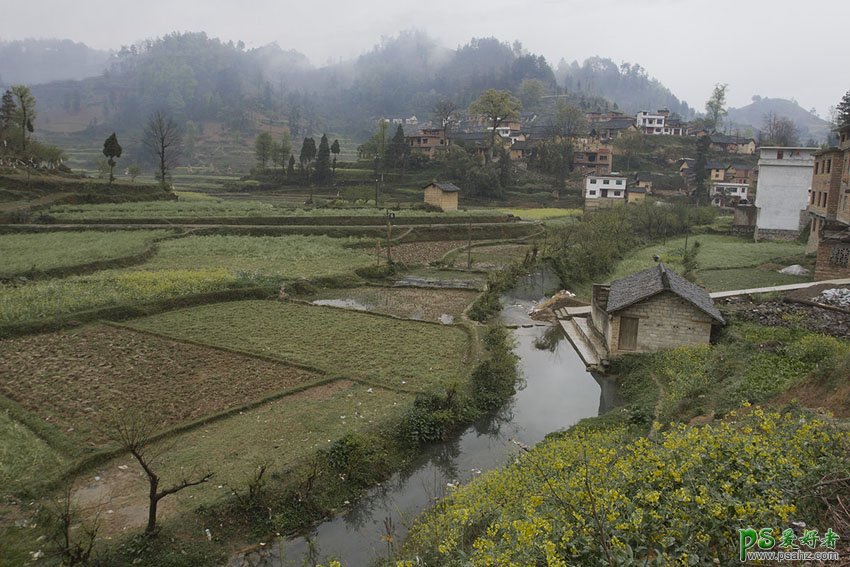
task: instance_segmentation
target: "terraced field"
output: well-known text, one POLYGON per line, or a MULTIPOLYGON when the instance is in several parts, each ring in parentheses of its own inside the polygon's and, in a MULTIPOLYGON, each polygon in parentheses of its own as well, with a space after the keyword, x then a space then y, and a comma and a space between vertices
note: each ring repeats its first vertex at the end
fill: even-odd
POLYGON ((3 260, 0 266, 0 278, 9 277, 31 271, 35 272, 73 267, 78 265, 111 260, 141 253, 154 241, 175 234, 170 230, 128 230, 124 231, 64 231, 37 233, 0 235, 0 256, 3 260))
POLYGON ((469 338, 461 328, 398 320, 370 314, 317 306, 257 300, 209 305, 175 311, 131 321, 131 327, 180 339, 188 339, 215 346, 234 348, 315 367, 340 376, 364 380, 383 386, 418 392, 436 384, 448 384, 462 379, 468 359, 469 338))
POLYGON ((108 441, 109 427, 115 416, 123 412, 155 411, 158 427, 162 430, 250 403, 278 392, 322 379, 321 374, 251 357, 175 341, 105 325, 92 325, 70 332, 60 332, 0 341, 0 393, 59 430, 81 447, 101 446, 108 441))

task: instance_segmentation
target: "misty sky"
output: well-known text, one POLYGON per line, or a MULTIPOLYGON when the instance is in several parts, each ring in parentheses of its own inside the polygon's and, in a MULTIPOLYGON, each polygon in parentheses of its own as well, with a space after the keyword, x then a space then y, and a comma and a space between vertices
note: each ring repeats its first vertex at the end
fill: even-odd
POLYGON ((738 107, 748 104, 753 94, 796 99, 805 108, 815 107, 823 117, 850 87, 850 75, 846 63, 846 38, 850 16, 850 0, 821 0, 817 2, 794 2, 787 0, 511 0, 377 0, 312 2, 287 0, 152 0, 119 3, 103 0, 33 0, 6 4, 0 24, 0 39, 64 37, 105 50, 174 31, 202 31, 225 40, 243 40, 250 48, 275 41, 283 48, 300 50, 316 65, 356 56, 380 42, 380 38, 411 28, 422 29, 444 46, 454 48, 474 37, 494 36, 504 41, 520 40, 529 51, 544 55, 554 68, 562 57, 570 61, 598 55, 620 62, 638 62, 678 96, 701 111, 714 83, 729 83, 728 104, 738 107))

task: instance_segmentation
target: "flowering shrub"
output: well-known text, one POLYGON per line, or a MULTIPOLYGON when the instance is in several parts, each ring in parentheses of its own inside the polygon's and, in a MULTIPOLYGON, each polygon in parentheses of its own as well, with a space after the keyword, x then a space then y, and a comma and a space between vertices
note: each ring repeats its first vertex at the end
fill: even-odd
POLYGON ((732 564, 738 551, 738 528, 753 526, 786 527, 791 520, 813 521, 813 509, 804 506, 814 484, 831 471, 846 470, 845 447, 847 433, 836 431, 822 421, 798 415, 771 413, 757 407, 731 413, 725 421, 700 427, 677 425, 650 438, 629 439, 629 432, 622 427, 568 433, 519 456, 511 466, 485 475, 455 492, 419 520, 410 533, 401 566, 414 565, 414 555, 427 564, 452 565, 610 565, 657 560, 659 564, 732 564))

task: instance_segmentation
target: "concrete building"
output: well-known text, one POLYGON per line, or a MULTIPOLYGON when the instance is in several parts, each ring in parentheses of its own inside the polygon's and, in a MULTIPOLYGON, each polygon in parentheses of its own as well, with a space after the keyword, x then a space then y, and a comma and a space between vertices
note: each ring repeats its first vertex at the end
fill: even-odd
POLYGON ((424 203, 439 207, 445 212, 458 210, 458 197, 460 188, 450 183, 439 183, 433 182, 424 187, 424 203))
POLYGON ((585 209, 592 209, 619 204, 626 203, 627 178, 614 173, 609 175, 591 174, 585 178, 585 209))
POLYGON ((662 135, 666 120, 669 113, 664 111, 660 111, 653 113, 646 111, 639 111, 636 116, 636 125, 640 131, 646 134, 662 135))
POLYGON ((637 113, 635 123, 638 130, 645 134, 654 135, 670 135, 683 136, 687 134, 688 130, 686 126, 679 120, 674 118, 670 119, 670 112, 667 110, 659 110, 654 113, 646 111, 641 111, 637 113))
POLYGON ((411 153, 424 155, 430 158, 434 158, 437 152, 446 149, 450 142, 446 138, 442 129, 423 129, 411 136, 405 136, 405 140, 410 148, 411 153))
POLYGON ((662 262, 650 268, 605 285, 593 285, 589 331, 604 343, 607 354, 602 353, 601 359, 615 357, 624 353, 650 352, 687 345, 707 344, 710 340, 713 326, 724 324, 724 319, 705 290, 667 268, 662 262))
POLYGON ((814 166, 807 210, 810 218, 811 227, 806 249, 806 253, 813 253, 817 251, 822 228, 826 222, 837 220, 838 209, 843 196, 841 189, 841 176, 842 178, 844 152, 836 146, 816 152, 814 156, 814 166))
POLYGON ((710 191, 711 202, 713 206, 724 207, 733 207, 739 204, 747 204, 749 201, 749 184, 743 183, 721 182, 716 182, 711 184, 710 191))
POLYGON ((798 147, 761 147, 758 165, 759 170, 755 201, 757 212, 756 227, 754 233, 755 240, 792 240, 797 238, 808 221, 808 215, 805 210, 808 204, 816 148, 798 147))
POLYGON ((613 154, 609 147, 602 145, 588 145, 580 149, 576 149, 573 154, 573 165, 576 170, 583 173, 602 175, 607 175, 611 173, 613 162, 613 154))
POLYGON ((839 144, 837 148, 832 148, 818 152, 812 179, 812 187, 809 210, 812 220, 812 231, 807 249, 811 249, 813 238, 816 244, 817 258, 815 268, 815 279, 850 278, 850 123, 839 130, 839 144))

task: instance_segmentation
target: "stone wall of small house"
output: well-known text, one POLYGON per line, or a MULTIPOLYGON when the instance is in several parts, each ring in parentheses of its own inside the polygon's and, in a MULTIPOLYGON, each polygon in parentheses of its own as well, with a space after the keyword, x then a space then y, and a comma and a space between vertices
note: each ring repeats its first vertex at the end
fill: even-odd
POLYGON ((458 192, 448 192, 446 193, 442 193, 441 198, 441 202, 440 207, 445 211, 458 211, 458 192))
POLYGON ((607 303, 610 290, 610 285, 594 284, 592 289, 591 310, 591 321, 594 328, 601 338, 603 338, 607 341, 609 330, 609 316, 605 310, 607 303))
POLYGON ((850 277, 850 246, 850 242, 821 240, 818 245, 814 279, 816 280, 846 278, 850 277))
POLYGON ((609 197, 600 197, 596 198, 585 198, 585 210, 592 210, 609 207, 617 206, 625 204, 626 200, 624 197, 615 197, 617 198, 609 197))
POLYGON ((609 354, 613 356, 634 352, 649 352, 689 345, 708 344, 710 339, 712 318, 682 298, 669 292, 664 292, 619 312, 615 314, 609 326, 610 332, 608 339, 609 354), (620 320, 621 316, 635 317, 639 319, 636 350, 632 351, 622 351, 618 349, 620 320))
POLYGON ((458 207, 458 192, 445 192, 435 187, 430 187, 424 190, 424 203, 440 207, 445 211, 456 211, 458 207))
POLYGON ((435 187, 430 187, 425 189, 424 194, 424 203, 435 206, 441 206, 441 199, 442 191, 435 187))

